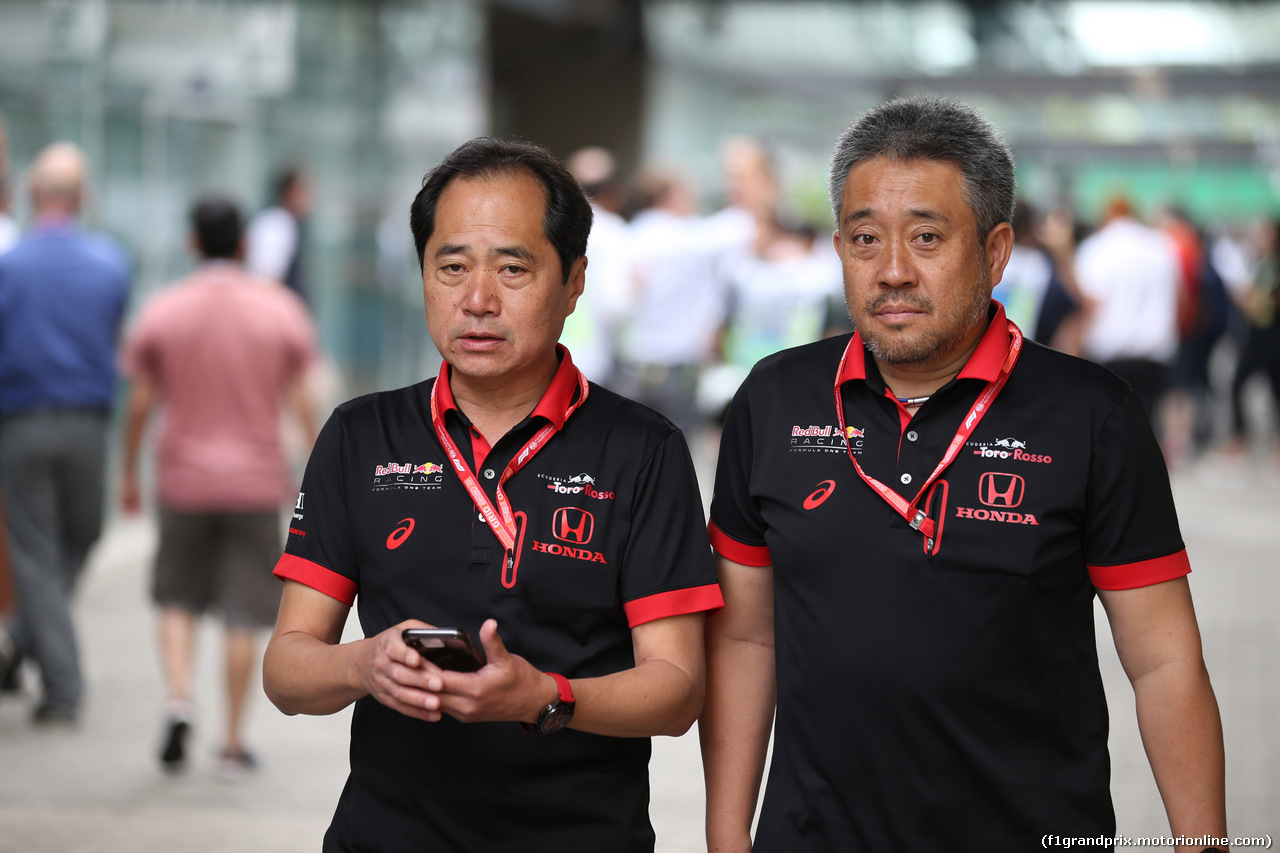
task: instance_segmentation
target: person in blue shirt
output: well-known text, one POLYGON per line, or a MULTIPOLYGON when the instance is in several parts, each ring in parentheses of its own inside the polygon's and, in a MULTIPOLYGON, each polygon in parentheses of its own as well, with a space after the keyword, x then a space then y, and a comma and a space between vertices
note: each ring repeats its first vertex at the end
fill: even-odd
POLYGON ((109 238, 80 228, 76 221, 82 202, 87 166, 83 153, 73 144, 63 142, 50 145, 37 156, 29 176, 34 224, 17 246, 0 257, 0 482, 18 602, 13 634, 19 654, 39 666, 44 695, 33 717, 38 724, 70 724, 76 721, 84 691, 69 600, 88 551, 101 532, 107 431, 116 378, 115 364, 117 337, 127 301, 131 270, 123 250, 109 238))

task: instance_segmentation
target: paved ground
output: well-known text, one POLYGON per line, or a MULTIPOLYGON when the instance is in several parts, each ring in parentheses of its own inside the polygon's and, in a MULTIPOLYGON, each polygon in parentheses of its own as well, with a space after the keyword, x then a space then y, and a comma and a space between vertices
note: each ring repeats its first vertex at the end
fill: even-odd
MULTIPOLYGON (((27 722, 32 695, 0 701, 0 853, 128 851, 132 853, 239 851, 316 851, 345 776, 347 714, 326 718, 285 718, 259 696, 254 707, 249 731, 266 764, 256 777, 229 784, 215 777, 212 758, 219 721, 217 632, 207 624, 201 651, 199 691, 203 710, 196 729, 193 767, 180 778, 165 777, 155 764, 161 692, 153 640, 153 620, 144 593, 145 563, 154 541, 154 529, 144 520, 115 520, 95 553, 77 608, 92 695, 81 725, 76 731, 35 731, 27 722)), ((1224 714, 1227 736, 1230 811, 1233 834, 1280 836, 1280 731, 1275 722, 1280 671, 1280 559, 1280 477, 1256 471, 1232 485, 1208 485, 1191 471, 1174 479, 1181 516, 1195 571, 1192 580, 1210 668, 1224 714)), ((1104 623, 1100 623, 1099 647, 1112 704, 1114 787, 1122 835, 1157 835, 1167 828, 1135 729, 1131 694, 1115 659, 1104 623)), ((702 791, 696 735, 654 741, 652 814, 662 851, 701 851, 702 791)))

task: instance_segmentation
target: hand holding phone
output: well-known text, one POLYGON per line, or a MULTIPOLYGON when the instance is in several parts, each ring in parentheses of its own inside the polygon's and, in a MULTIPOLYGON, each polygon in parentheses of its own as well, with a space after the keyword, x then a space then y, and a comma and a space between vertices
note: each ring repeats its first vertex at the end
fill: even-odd
POLYGON ((475 644, 465 630, 456 628, 405 628, 402 633, 403 642, 415 649, 426 659, 431 661, 441 668, 461 672, 475 672, 485 665, 487 659, 482 649, 475 644))

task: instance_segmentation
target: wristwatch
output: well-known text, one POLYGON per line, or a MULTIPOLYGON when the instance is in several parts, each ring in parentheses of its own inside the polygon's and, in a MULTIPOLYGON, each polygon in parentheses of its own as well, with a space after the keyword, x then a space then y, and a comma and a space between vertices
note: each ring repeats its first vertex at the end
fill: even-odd
POLYGON ((527 732, 537 732, 543 734, 550 734, 561 730, 572 720, 575 707, 575 700, 569 680, 560 674, 547 672, 557 683, 557 698, 544 708, 533 724, 521 723, 522 728, 527 732))

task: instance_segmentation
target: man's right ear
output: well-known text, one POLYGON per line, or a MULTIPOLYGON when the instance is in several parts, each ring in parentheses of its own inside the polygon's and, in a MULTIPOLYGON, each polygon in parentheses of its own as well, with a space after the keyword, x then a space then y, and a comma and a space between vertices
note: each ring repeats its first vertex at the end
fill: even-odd
POLYGON ((566 315, 573 313, 576 306, 576 302, 583 292, 585 287, 585 272, 588 260, 585 255, 576 260, 571 268, 569 277, 565 285, 569 290, 566 315))

